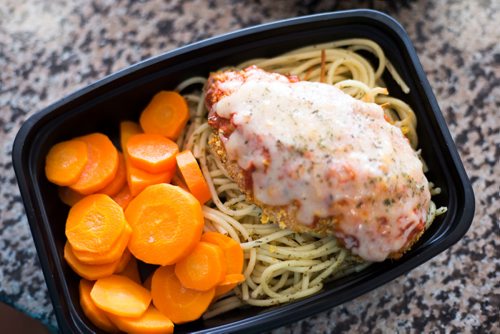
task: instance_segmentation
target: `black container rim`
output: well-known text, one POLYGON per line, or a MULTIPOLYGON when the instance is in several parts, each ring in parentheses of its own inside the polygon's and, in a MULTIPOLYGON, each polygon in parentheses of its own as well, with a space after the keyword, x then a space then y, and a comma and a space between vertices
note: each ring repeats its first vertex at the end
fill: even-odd
MULTIPOLYGON (((34 205, 36 196, 29 184, 25 169, 29 156, 23 144, 32 136, 33 130, 46 116, 64 105, 76 100, 97 89, 105 86, 132 73, 174 57, 188 53, 204 47, 211 46, 234 39, 258 33, 294 26, 306 25, 311 23, 326 22, 339 19, 361 19, 381 24, 390 29, 402 42, 417 72, 419 83, 427 96, 436 118, 437 123, 445 142, 461 183, 456 185, 461 187, 464 198, 464 205, 461 209, 460 224, 431 251, 426 249, 417 255, 412 261, 390 269, 387 275, 378 277, 356 287, 356 293, 336 293, 334 302, 324 299, 320 300, 314 296, 258 314, 253 317, 210 329, 200 331, 200 333, 217 332, 223 333, 236 331, 257 332, 274 328, 336 306, 376 288, 411 270, 445 250, 462 238, 471 225, 475 207, 473 190, 441 112, 410 39, 403 27, 393 18, 379 11, 366 9, 358 9, 317 14, 286 19, 246 28, 190 44, 142 61, 112 74, 70 94, 33 115, 23 124, 15 138, 12 153, 13 165, 38 254, 47 254, 50 247, 45 239, 41 238, 42 232, 36 221, 41 215, 40 209, 34 205)), ((50 270, 48 257, 39 256, 46 282, 60 329, 62 332, 71 331, 65 311, 57 298, 56 283, 50 270)))

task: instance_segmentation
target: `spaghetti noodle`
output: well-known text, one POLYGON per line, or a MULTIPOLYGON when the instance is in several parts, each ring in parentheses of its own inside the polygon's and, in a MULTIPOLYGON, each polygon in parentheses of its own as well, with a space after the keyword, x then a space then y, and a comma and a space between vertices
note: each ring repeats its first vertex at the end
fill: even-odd
MULTIPOLYGON (((212 130, 207 122, 207 111, 204 105, 204 97, 201 89, 199 94, 188 93, 184 95, 190 106, 191 117, 189 125, 177 141, 180 148, 192 150, 199 162, 212 194, 212 201, 203 208, 206 230, 221 232, 240 242, 245 254, 245 281, 231 293, 214 303, 204 317, 208 318, 246 304, 257 306, 269 306, 288 302, 311 295, 321 290, 325 281, 361 270, 371 264, 353 255, 341 246, 335 237, 293 232, 262 220, 261 210, 252 203, 248 202, 236 183, 231 179, 216 155, 212 154, 207 146, 212 130)), ((268 59, 253 59, 240 64, 239 68, 255 65, 267 71, 298 76, 301 80, 320 81, 334 85, 355 98, 381 105, 389 121, 400 128, 415 150, 418 144, 415 114, 407 104, 396 98, 389 96, 381 77, 386 69, 404 92, 408 93, 409 89, 385 56, 381 48, 373 41, 362 39, 349 39, 305 47, 268 59), (368 60, 357 52, 361 50, 371 52, 378 60, 377 68, 373 67, 368 60)), ((193 77, 181 83, 177 88, 181 93, 191 86, 204 85, 207 79, 202 77, 193 77)), ((435 216, 445 212, 445 208, 436 209, 435 203, 431 203, 426 227, 432 222, 435 216)), ((439 192, 439 188, 433 188, 433 193, 439 192)))

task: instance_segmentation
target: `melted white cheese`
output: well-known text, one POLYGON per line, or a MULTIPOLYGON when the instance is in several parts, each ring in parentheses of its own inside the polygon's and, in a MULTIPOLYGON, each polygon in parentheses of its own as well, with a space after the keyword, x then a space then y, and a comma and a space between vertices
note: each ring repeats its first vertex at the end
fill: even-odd
POLYGON ((218 115, 231 120, 236 128, 224 142, 228 158, 237 162, 242 169, 252 168, 253 195, 259 202, 273 206, 289 205, 294 203, 299 207, 296 219, 305 226, 312 226, 316 218, 331 218, 335 220, 330 232, 343 240, 347 247, 363 258, 370 261, 380 261, 404 247, 411 232, 425 220, 430 198, 427 181, 422 171, 422 165, 417 155, 399 129, 386 121, 379 106, 357 100, 330 85, 302 81, 291 83, 286 80, 249 80, 231 94, 223 98, 213 106, 218 115))

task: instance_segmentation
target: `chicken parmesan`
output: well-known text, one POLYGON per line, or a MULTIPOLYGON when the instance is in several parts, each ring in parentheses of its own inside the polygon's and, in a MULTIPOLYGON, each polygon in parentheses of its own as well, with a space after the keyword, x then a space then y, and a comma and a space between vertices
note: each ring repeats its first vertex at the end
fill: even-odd
POLYGON ((268 72, 253 66, 242 70, 215 72, 209 78, 205 90, 205 103, 209 112, 207 121, 213 130, 209 143, 212 153, 218 156, 230 176, 249 200, 262 209, 261 222, 272 221, 297 232, 312 232, 319 235, 333 235, 351 252, 368 261, 382 261, 388 258, 397 258, 414 243, 423 232, 430 203, 429 184, 423 172, 422 162, 400 129, 385 120, 383 109, 379 105, 355 99, 334 86, 317 82, 301 81, 297 77, 268 72))

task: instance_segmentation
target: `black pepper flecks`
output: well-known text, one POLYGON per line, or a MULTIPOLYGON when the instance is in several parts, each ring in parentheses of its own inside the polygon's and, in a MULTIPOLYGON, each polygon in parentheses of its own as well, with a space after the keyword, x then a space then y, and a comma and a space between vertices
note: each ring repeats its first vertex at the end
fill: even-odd
POLYGON ((96 1, 87 3, 3 0, 0 9, 0 266, 0 298, 30 313, 47 323, 56 324, 17 187, 10 160, 13 139, 21 124, 37 111, 73 91, 140 60, 197 40, 256 24, 301 15, 341 9, 369 7, 389 13, 402 23, 414 44, 473 184, 476 197, 476 213, 472 227, 462 240, 440 255, 396 280, 341 306, 278 329, 273 333, 345 333, 430 332, 435 330, 450 332, 499 333, 500 278, 499 199, 500 124, 498 118, 500 87, 500 31, 498 27, 500 5, 498 1, 391 0, 385 1, 298 1, 243 0, 219 1, 190 0, 96 1))

